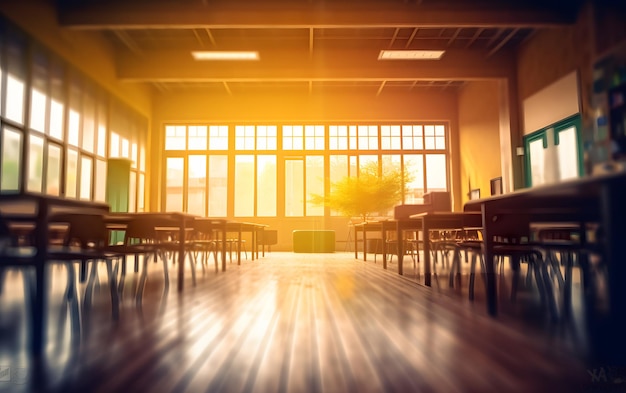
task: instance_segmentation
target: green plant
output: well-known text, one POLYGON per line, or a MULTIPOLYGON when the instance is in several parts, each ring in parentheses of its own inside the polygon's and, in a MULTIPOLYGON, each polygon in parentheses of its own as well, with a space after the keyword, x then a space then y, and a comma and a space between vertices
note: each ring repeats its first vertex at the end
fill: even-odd
POLYGON ((311 202, 318 205, 323 205, 348 217, 360 217, 365 221, 371 214, 385 212, 401 201, 406 185, 412 180, 407 171, 403 172, 399 165, 386 167, 384 172, 379 176, 378 163, 373 162, 360 167, 359 177, 345 177, 331 185, 331 191, 325 196, 315 194, 311 195, 311 202))

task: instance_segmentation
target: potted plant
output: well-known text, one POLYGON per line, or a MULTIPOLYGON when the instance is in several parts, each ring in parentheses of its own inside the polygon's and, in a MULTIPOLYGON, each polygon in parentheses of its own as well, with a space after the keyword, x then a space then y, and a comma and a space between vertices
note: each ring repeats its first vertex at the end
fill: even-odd
POLYGON ((359 217, 365 222, 372 214, 385 212, 402 201, 403 194, 411 178, 407 171, 403 172, 399 166, 386 167, 384 172, 379 176, 378 163, 373 162, 360 167, 359 177, 346 177, 332 184, 330 192, 323 196, 315 194, 311 196, 311 203, 323 205, 348 217, 359 217))

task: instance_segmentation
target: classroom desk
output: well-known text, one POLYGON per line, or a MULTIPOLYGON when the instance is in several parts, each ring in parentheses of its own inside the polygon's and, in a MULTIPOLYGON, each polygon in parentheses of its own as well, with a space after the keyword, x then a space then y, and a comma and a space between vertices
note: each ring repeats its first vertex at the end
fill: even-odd
POLYGON ((184 287, 184 273, 186 246, 185 242, 187 232, 193 230, 193 221, 197 216, 185 213, 177 212, 116 212, 108 214, 104 219, 108 224, 115 225, 124 225, 134 218, 149 219, 154 221, 155 227, 168 228, 174 231, 178 231, 178 278, 177 284, 179 293, 184 287))
POLYGON ((626 248, 623 243, 626 232, 626 172, 598 175, 520 190, 507 194, 469 201, 465 204, 464 211, 480 212, 483 224, 483 248, 486 265, 487 307, 489 314, 497 315, 496 276, 494 262, 494 236, 499 235, 499 225, 507 215, 517 215, 528 217, 530 222, 558 222, 569 221, 583 226, 587 223, 598 223, 603 234, 603 240, 597 243, 601 250, 607 271, 609 304, 608 323, 599 336, 603 337, 603 345, 611 347, 611 353, 620 354, 618 361, 626 362, 626 281, 626 248))
POLYGON ((33 354, 38 355, 42 353, 45 346, 46 323, 44 308, 47 302, 46 298, 47 292, 45 274, 46 257, 48 252, 49 238, 49 228, 52 218, 55 214, 70 213, 88 213, 97 212, 105 215, 109 210, 109 205, 104 203, 57 197, 40 194, 22 193, 24 194, 0 194, 0 213, 5 221, 12 222, 28 223, 33 225, 34 254, 28 265, 35 267, 35 285, 31 313, 32 333, 30 337, 30 349, 33 354))
POLYGON ((358 259, 358 253, 359 231, 362 232, 363 252, 363 260, 367 261, 367 232, 377 232, 381 233, 383 262, 383 268, 387 269, 386 246, 386 235, 388 231, 397 229, 394 220, 382 220, 380 221, 368 221, 356 224, 354 224, 354 233, 355 259, 358 259))
MULTIPOLYGON (((431 230, 453 230, 474 229, 482 227, 482 218, 479 213, 473 212, 426 212, 409 216, 410 220, 414 221, 414 225, 405 224, 402 229, 410 228, 414 229, 418 228, 422 233, 423 245, 425 286, 431 286, 431 244, 429 234, 431 230)), ((399 262, 404 255, 404 251, 399 245, 398 256, 399 262)))

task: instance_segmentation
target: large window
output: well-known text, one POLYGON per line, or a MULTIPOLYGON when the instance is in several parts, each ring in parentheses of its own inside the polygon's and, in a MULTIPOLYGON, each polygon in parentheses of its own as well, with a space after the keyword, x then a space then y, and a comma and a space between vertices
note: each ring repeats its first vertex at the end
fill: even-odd
POLYGON ((285 124, 230 124, 167 124, 164 129, 166 184, 163 209, 184 211, 214 217, 296 217, 336 215, 333 211, 328 212, 321 206, 311 203, 311 195, 323 195, 331 190, 334 183, 346 176, 358 176, 360 169, 373 165, 378 167, 381 174, 393 168, 399 168, 409 175, 403 203, 422 203, 424 192, 448 189, 448 170, 447 133, 445 124, 285 124))
POLYGON ((28 192, 88 200, 106 201, 107 157, 124 157, 132 160, 131 183, 129 187, 130 209, 144 209, 145 168, 145 149, 147 137, 147 120, 108 94, 90 79, 30 38, 8 22, 3 21, 3 28, 0 32, 0 102, 2 126, 0 130, 0 192, 28 192))

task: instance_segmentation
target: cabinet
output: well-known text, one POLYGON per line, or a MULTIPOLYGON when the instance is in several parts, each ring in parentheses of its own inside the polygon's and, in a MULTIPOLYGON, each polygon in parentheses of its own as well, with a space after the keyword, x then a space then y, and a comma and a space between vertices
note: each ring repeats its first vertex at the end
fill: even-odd
MULTIPOLYGON (((107 165, 106 192, 106 202, 109 204, 111 212, 129 212, 130 179, 131 160, 120 158, 109 158, 107 165)), ((123 241, 124 233, 120 231, 113 231, 111 235, 111 243, 115 244, 123 241)))

